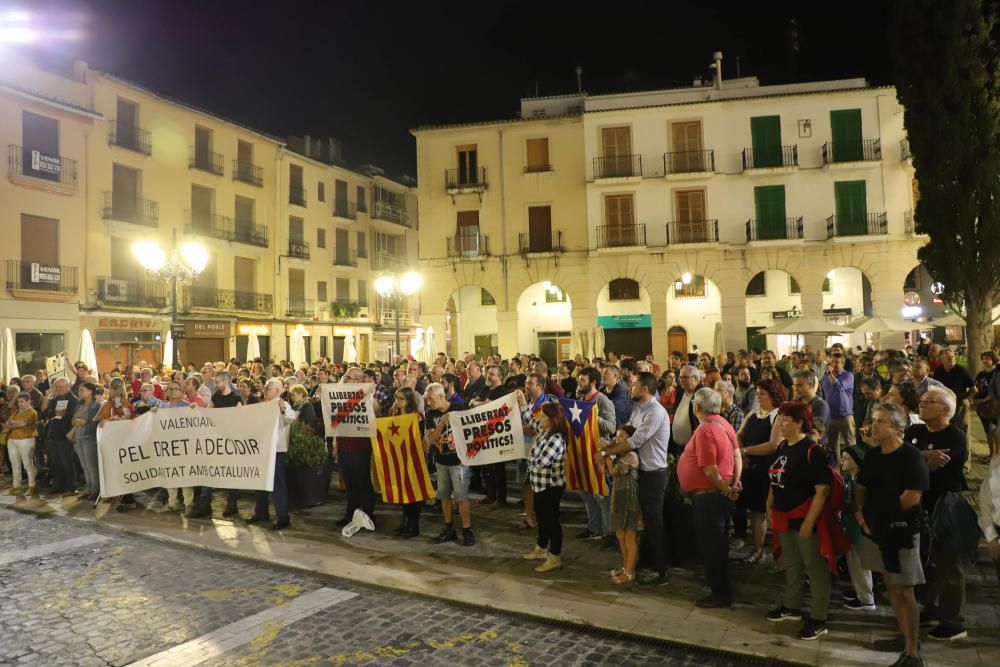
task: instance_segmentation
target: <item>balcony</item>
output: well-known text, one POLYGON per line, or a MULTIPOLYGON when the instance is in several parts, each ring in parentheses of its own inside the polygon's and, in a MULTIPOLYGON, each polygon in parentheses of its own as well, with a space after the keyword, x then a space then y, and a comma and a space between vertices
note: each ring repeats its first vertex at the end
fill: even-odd
POLYGON ((286 306, 285 313, 286 317, 311 317, 315 316, 315 305, 314 300, 308 299, 292 297, 288 299, 286 306))
MULTIPOLYGON (((335 319, 356 319, 362 316, 362 311, 366 306, 357 302, 353 302, 346 299, 341 300, 339 299, 331 302, 330 307, 331 316, 335 319)), ((367 318, 367 311, 363 317, 367 318)))
POLYGON ((905 161, 910 160, 912 156, 908 139, 904 139, 899 142, 900 157, 901 161, 905 161))
POLYGON ((111 120, 109 126, 109 145, 125 148, 146 155, 151 155, 151 133, 148 131, 139 127, 119 124, 114 120, 111 120))
POLYGON ((146 279, 134 279, 98 276, 98 302, 105 308, 140 308, 163 309, 169 305, 169 287, 167 283, 146 279))
POLYGON ((699 151, 681 151, 664 153, 663 159, 664 165, 664 175, 668 177, 702 177, 708 174, 714 173, 715 168, 714 161, 714 150, 701 150, 699 151))
POLYGON ((371 218, 390 222, 407 227, 409 227, 408 220, 408 213, 406 209, 392 204, 386 201, 376 200, 373 207, 371 218))
POLYGON ((77 275, 79 270, 74 266, 55 265, 21 260, 7 260, 7 276, 6 287, 14 298, 44 301, 68 301, 73 299, 78 292, 77 275))
POLYGON ((251 163, 234 159, 232 169, 232 180, 242 182, 259 187, 263 186, 263 168, 251 163))
POLYGON ((186 219, 185 232, 198 235, 225 240, 232 240, 235 236, 235 227, 233 219, 229 217, 206 212, 189 209, 185 211, 186 219))
POLYGON ((401 255, 383 250, 375 250, 372 262, 372 268, 376 270, 397 270, 407 268, 408 262, 406 255, 401 255))
POLYGON ((596 227, 597 249, 627 247, 646 247, 646 224, 629 224, 627 225, 602 225, 596 227))
POLYGON ((489 256, 488 237, 482 234, 477 233, 475 234, 462 234, 447 238, 447 256, 450 258, 479 258, 489 256))
POLYGON ((192 146, 190 150, 189 161, 189 168, 197 169, 220 176, 224 174, 224 158, 222 154, 199 148, 192 146))
POLYGON ((797 145, 780 146, 780 150, 756 151, 752 148, 744 148, 742 152, 742 168, 744 172, 771 173, 792 170, 799 167, 797 145))
POLYGON ((674 221, 667 223, 667 244, 672 245, 698 243, 711 243, 718 242, 718 219, 704 219, 702 220, 674 221))
POLYGON ((926 236, 926 232, 918 231, 915 225, 914 210, 907 210, 904 214, 904 230, 907 236, 926 236))
POLYGON ((638 154, 629 154, 627 155, 603 156, 594 158, 594 178, 598 179, 642 177, 642 157, 638 154))
POLYGON ((352 249, 338 247, 335 253, 334 265, 340 267, 358 267, 358 254, 356 250, 352 249))
POLYGON ((880 139, 860 139, 855 141, 827 142, 823 144, 822 151, 823 165, 878 161, 882 159, 880 139))
POLYGON ((77 161, 59 156, 51 156, 30 148, 14 145, 8 145, 8 178, 13 184, 60 194, 74 194, 77 190, 77 161))
POLYGON ((550 230, 547 236, 533 235, 529 233, 519 233, 518 238, 518 252, 522 255, 541 253, 563 252, 561 237, 561 231, 552 232, 550 230))
POLYGON ((102 214, 103 219, 107 221, 118 221, 152 227, 158 226, 158 203, 154 201, 140 198, 131 199, 120 195, 116 197, 112 191, 104 191, 104 204, 102 214))
POLYGON ((358 209, 357 204, 346 201, 334 201, 333 216, 353 221, 358 219, 358 209))
POLYGON ((386 309, 379 310, 378 315, 377 323, 383 326, 390 327, 395 327, 397 324, 401 327, 409 327, 413 322, 412 313, 408 310, 386 309))
POLYGON ((887 215, 884 211, 880 213, 870 213, 865 216, 831 216, 826 219, 827 238, 861 236, 876 236, 888 234, 887 223, 887 215))
POLYGON ((303 207, 307 206, 307 193, 305 188, 301 186, 297 186, 291 185, 289 191, 289 203, 295 205, 303 207))
POLYGON ((456 194, 469 192, 480 193, 487 189, 486 171, 485 167, 479 167, 473 170, 465 169, 449 169, 445 170, 446 187, 447 192, 452 195, 456 194))
POLYGON ((802 239, 804 227, 802 216, 779 219, 751 219, 746 222, 746 242, 791 239, 802 239))
POLYGON ((304 241, 298 240, 290 240, 288 254, 290 257, 309 260, 310 256, 310 245, 304 241))
POLYGON ((184 310, 199 309, 226 311, 242 311, 269 314, 273 312, 273 295, 247 291, 215 289, 210 287, 186 286, 184 290, 184 310))

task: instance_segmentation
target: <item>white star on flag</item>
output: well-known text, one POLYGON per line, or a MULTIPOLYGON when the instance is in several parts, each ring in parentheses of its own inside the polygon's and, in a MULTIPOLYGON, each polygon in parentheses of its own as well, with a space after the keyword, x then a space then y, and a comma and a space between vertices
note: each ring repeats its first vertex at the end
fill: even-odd
POLYGON ((582 414, 582 409, 578 407, 578 403, 574 402, 573 406, 570 410, 572 417, 572 422, 580 422, 580 418, 582 414))

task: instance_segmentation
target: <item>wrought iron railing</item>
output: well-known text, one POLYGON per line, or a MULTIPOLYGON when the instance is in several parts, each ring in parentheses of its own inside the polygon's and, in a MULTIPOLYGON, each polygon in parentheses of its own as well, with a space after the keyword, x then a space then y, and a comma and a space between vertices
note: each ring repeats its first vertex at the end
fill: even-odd
POLYGON ((98 280, 98 301, 106 308, 127 307, 134 307, 162 309, 169 305, 169 284, 149 279, 136 279, 100 276, 98 280))
POLYGON ((562 231, 557 231, 553 232, 550 230, 548 234, 543 236, 535 235, 528 233, 519 233, 518 240, 518 251, 521 255, 534 253, 563 252, 562 241, 562 231))
POLYGON ((26 176, 43 180, 74 188, 78 186, 77 161, 60 156, 50 156, 32 148, 15 145, 8 145, 8 155, 9 175, 14 176, 26 176))
POLYGON ((714 172, 715 168, 714 161, 714 150, 698 150, 694 151, 679 151, 664 153, 664 174, 670 174, 708 172, 714 172))
POLYGON ((273 295, 239 290, 226 290, 192 285, 184 288, 184 309, 189 310, 193 308, 229 311, 235 310, 262 313, 273 313, 273 295))
POLYGON ((483 234, 475 233, 477 234, 462 234, 447 238, 448 257, 481 257, 489 255, 488 237, 483 234))
POLYGON ((833 141, 824 143, 822 149, 823 164, 863 161, 876 161, 882 159, 880 139, 861 139, 852 141, 833 141))
POLYGON ((158 225, 158 203, 151 200, 139 198, 127 198, 121 195, 115 196, 113 191, 104 191, 104 203, 102 215, 104 220, 113 220, 154 227, 158 225))
POLYGON ((118 123, 112 119, 109 124, 109 144, 138 152, 147 155, 151 155, 151 134, 149 131, 136 126, 130 126, 118 123))
POLYGON ((769 168, 793 167, 798 166, 797 144, 776 147, 770 150, 755 150, 751 148, 744 148, 742 152, 742 162, 743 170, 769 168))
POLYGON ((58 265, 20 260, 7 260, 7 278, 6 285, 8 289, 54 292, 74 294, 78 292, 78 268, 74 266, 58 265))
POLYGON ((289 203, 295 205, 306 207, 307 201, 307 193, 305 188, 301 186, 290 186, 289 193, 289 203))
POLYGON ((408 310, 382 309, 378 314, 378 322, 384 326, 395 326, 397 319, 400 326, 409 326, 413 321, 412 315, 408 310))
POLYGON ((466 188, 473 189, 484 189, 487 187, 486 172, 486 167, 480 167, 471 170, 467 169, 445 169, 446 189, 453 190, 466 188))
POLYGON ((263 186, 263 168, 248 162, 241 161, 238 159, 233 159, 232 179, 259 187, 263 186))
POLYGON ((337 248, 336 252, 335 252, 334 265, 338 266, 357 267, 358 265, 358 255, 357 250, 346 248, 337 248))
POLYGON ((888 233, 887 224, 887 215, 884 211, 880 213, 870 213, 865 216, 831 216, 826 219, 827 238, 850 236, 869 236, 884 235, 888 233))
POLYGON ((289 240, 289 249, 288 254, 292 257, 304 259, 310 259, 310 245, 306 242, 298 240, 289 240))
POLYGON ((718 219, 700 219, 699 220, 673 221, 667 223, 667 245, 694 243, 718 242, 718 219))
POLYGON ((763 240, 796 239, 803 239, 803 218, 799 216, 780 219, 751 219, 746 222, 746 238, 747 242, 763 240))
POLYGON ((408 266, 408 261, 406 255, 400 255, 383 250, 375 250, 372 262, 372 268, 378 270, 385 270, 402 268, 408 266))
POLYGON ((642 176, 642 157, 638 154, 600 156, 594 158, 594 178, 599 179, 608 178, 642 176))
POLYGON ((314 300, 301 298, 288 298, 285 311, 286 316, 303 317, 311 317, 315 315, 315 305, 314 300))
POLYGON ((596 234, 597 248, 606 248, 640 246, 646 246, 646 224, 629 224, 627 225, 602 225, 596 227, 596 234))
POLYGON ((213 152, 204 148, 199 148, 193 145, 190 149, 189 162, 189 167, 197 169, 218 175, 223 175, 224 171, 224 157, 222 154, 213 152))
POLYGON ((384 220, 398 224, 408 226, 408 213, 405 208, 399 207, 384 201, 375 200, 371 217, 378 219, 384 220))
POLYGON ((352 220, 356 220, 358 216, 358 208, 356 203, 354 203, 342 200, 335 200, 333 208, 333 216, 352 220))

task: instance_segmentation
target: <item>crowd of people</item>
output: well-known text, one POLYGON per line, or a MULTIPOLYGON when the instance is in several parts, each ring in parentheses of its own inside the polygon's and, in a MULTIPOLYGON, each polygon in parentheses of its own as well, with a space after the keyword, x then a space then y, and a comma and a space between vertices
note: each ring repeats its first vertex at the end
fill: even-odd
MULTIPOLYGON (((966 638, 964 566, 975 561, 981 531, 1000 578, 1000 456, 996 433, 1000 409, 1000 381, 995 350, 982 353, 982 371, 973 379, 957 350, 924 343, 900 350, 803 349, 779 358, 771 351, 742 350, 714 360, 710 355, 673 353, 663 368, 653 359, 608 353, 607 358, 564 360, 553 370, 537 356, 438 358, 429 364, 402 358, 395 363, 341 364, 325 358, 306 365, 231 360, 173 371, 144 364, 116 368, 99 377, 80 362, 73 378, 48 379, 42 374, 11 378, 0 399, 5 474, 11 474, 11 494, 76 495, 80 500, 98 501, 97 433, 107 421, 132 419, 148 411, 195 406, 219 409, 275 400, 280 417, 273 493, 257 492, 250 523, 267 523, 274 505, 273 531, 290 527, 286 468, 290 425, 296 421, 321 433, 324 421, 317 389, 330 382, 373 383, 377 416, 417 414, 428 464, 436 482, 437 500, 405 504, 395 534, 401 539, 419 538, 422 511, 428 503, 443 516, 443 527, 431 541, 474 546, 472 490, 482 491, 481 505, 512 506, 511 487, 520 489, 521 518, 512 529, 536 532, 535 546, 523 557, 542 573, 561 568, 564 539, 559 507, 568 490, 564 465, 571 434, 560 396, 591 402, 599 435, 594 454, 611 494, 577 492, 587 512, 587 526, 574 537, 620 551, 621 563, 607 572, 611 584, 659 587, 668 584, 670 532, 683 529, 667 520, 670 485, 679 485, 686 501, 710 592, 696 603, 703 608, 729 607, 735 599, 730 554, 749 548, 743 563, 785 574, 785 590, 767 620, 802 622, 798 638, 811 641, 827 633, 833 580, 841 576, 851 583, 840 604, 859 613, 875 609, 881 586, 898 622, 898 634, 875 641, 874 648, 898 653, 897 665, 920 665, 919 625, 933 620, 929 639, 947 641, 966 638), (456 452, 450 413, 481 405, 515 392, 529 455, 509 468, 504 463, 465 467, 456 452), (980 492, 978 515, 963 497, 970 460, 969 425, 972 410, 982 422, 993 456, 980 492), (802 606, 809 588, 809 613, 802 606)), ((374 522, 376 499, 371 472, 372 442, 363 436, 327 439, 347 496, 341 528, 360 510, 374 522)), ((159 489, 158 510, 183 511, 188 518, 211 517, 213 488, 159 489)), ((218 490, 226 499, 223 516, 237 516, 239 491, 218 490)))

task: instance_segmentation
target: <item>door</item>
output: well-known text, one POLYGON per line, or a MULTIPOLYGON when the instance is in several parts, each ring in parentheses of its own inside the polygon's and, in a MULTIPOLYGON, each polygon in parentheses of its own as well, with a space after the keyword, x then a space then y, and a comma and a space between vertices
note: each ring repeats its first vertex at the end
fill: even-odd
POLYGON ((196 126, 195 131, 195 156, 196 166, 203 169, 212 169, 213 167, 210 153, 212 149, 212 131, 206 128, 196 126))
POLYGON ((482 358, 496 353, 497 349, 494 344, 495 334, 487 334, 485 335, 478 335, 474 337, 474 344, 476 357, 481 359, 482 358))
POLYGON ((756 225, 757 238, 761 240, 786 238, 785 209, 785 189, 783 185, 775 185, 773 186, 759 186, 754 189, 755 199, 756 225))
POLYGON ((305 301, 304 284, 305 286, 304 271, 301 269, 290 269, 288 273, 289 289, 289 310, 295 313, 305 313, 305 301))
POLYGON ((192 185, 191 194, 191 223, 192 229, 196 232, 207 232, 212 231, 212 214, 214 207, 214 191, 208 188, 192 185))
POLYGON ((332 360, 337 363, 343 362, 345 342, 345 337, 341 336, 333 336, 333 353, 332 360))
POLYGON ((57 160, 59 155, 59 124, 57 120, 23 110, 22 115, 22 148, 21 163, 22 173, 33 177, 56 181, 60 180, 60 174, 47 169, 47 160, 57 160), (39 159, 34 159, 36 151, 39 155, 39 159))
POLYGON ((255 239, 253 234, 254 216, 254 200, 245 197, 235 196, 235 231, 237 241, 245 243, 259 242, 262 239, 255 239))
POLYGON ((631 142, 631 132, 629 127, 602 128, 602 145, 603 167, 599 176, 605 177, 626 176, 632 176, 631 155, 632 151, 631 142))
POLYGON ((685 328, 676 326, 670 328, 668 332, 668 349, 671 354, 676 351, 681 353, 686 357, 688 348, 687 341, 687 334, 685 328))
POLYGON ((138 149, 138 132, 137 130, 139 122, 138 113, 138 105, 118 97, 116 105, 115 134, 116 142, 121 145, 135 149, 138 149))
POLYGON ((698 172, 707 171, 702 146, 702 129, 700 121, 671 123, 671 142, 673 153, 669 156, 667 168, 669 172, 698 172))
POLYGON ((615 329, 611 328, 605 329, 605 350, 626 351, 637 359, 644 359, 647 354, 652 354, 652 329, 643 327, 615 329))
POLYGON ((599 239, 599 246, 608 247, 633 246, 637 244, 636 226, 634 222, 634 216, 633 195, 610 195, 605 197, 605 222, 604 239, 599 239))
POLYGON ((346 230, 336 229, 335 232, 335 263, 339 265, 346 265, 349 255, 349 235, 346 230))
POLYGON ((303 219, 296 217, 289 217, 289 242, 297 244, 304 244, 304 223, 303 219))
POLYGON ((457 221, 455 245, 458 254, 465 256, 476 256, 480 254, 480 240, 479 217, 478 211, 460 211, 457 215, 457 221))
POLYGON ((465 145, 457 147, 457 173, 459 186, 474 184, 478 183, 478 154, 476 145, 465 145))
POLYGON ((759 332, 766 327, 747 327, 747 350, 754 349, 763 350, 767 349, 767 342, 766 335, 759 332))
POLYGON ((755 168, 778 167, 782 165, 780 120, 780 116, 751 117, 751 126, 753 162, 750 166, 755 168))
POLYGON ((529 252, 548 252, 552 250, 551 211, 551 207, 547 206, 537 206, 528 208, 529 217, 529 252))
POLYGON ((835 182, 836 228, 837 235, 867 235, 867 219, 866 184, 864 180, 858 181, 841 181, 835 182))
POLYGON ((256 259, 236 256, 234 260, 234 285, 236 308, 240 310, 253 310, 255 304, 256 278, 256 259))
POLYGON ((837 162, 852 161, 859 161, 863 159, 862 125, 861 109, 848 109, 830 111, 831 132, 833 148, 833 161, 837 162))
POLYGON ((181 363, 193 363, 197 369, 207 363, 212 363, 226 359, 226 339, 204 339, 186 338, 180 340, 181 350, 181 363))
POLYGON ((53 276, 32 270, 32 264, 59 265, 59 220, 21 214, 20 283, 22 287, 30 289, 59 290, 61 281, 54 282, 48 282, 53 276))
POLYGON ((348 186, 347 182, 340 180, 335 180, 335 197, 334 204, 336 214, 342 217, 346 217, 348 214, 348 186))
POLYGON ((678 239, 669 239, 673 243, 685 243, 704 242, 709 240, 706 228, 707 226, 705 210, 705 190, 676 191, 677 223, 674 228, 678 239))
POLYGON ((140 189, 138 171, 119 164, 114 164, 113 169, 112 202, 113 214, 115 218, 133 222, 137 218, 139 193, 140 189))

